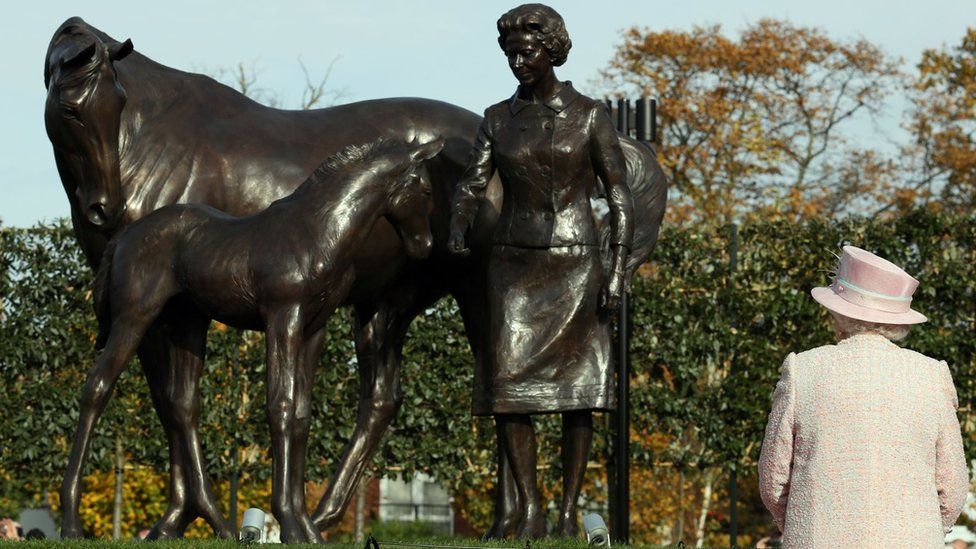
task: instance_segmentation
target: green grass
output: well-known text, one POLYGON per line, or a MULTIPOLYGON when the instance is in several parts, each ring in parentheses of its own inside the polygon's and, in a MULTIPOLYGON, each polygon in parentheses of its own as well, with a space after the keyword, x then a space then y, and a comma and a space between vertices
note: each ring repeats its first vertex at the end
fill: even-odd
MULTIPOLYGON (((53 541, 39 540, 18 543, 15 547, 19 549, 104 549, 108 547, 117 547, 121 549, 129 549, 136 545, 145 546, 145 542, 135 540, 125 541, 90 540, 53 541)), ((525 542, 507 541, 482 542, 473 538, 460 538, 438 537, 420 541, 410 541, 411 545, 387 545, 380 539, 380 549, 406 549, 417 548, 417 544, 475 547, 497 549, 525 549, 525 542)), ((153 542, 153 546, 162 549, 229 549, 241 547, 233 541, 196 539, 161 542, 153 542)), ((531 547, 539 549, 583 549, 587 547, 584 540, 549 540, 547 541, 532 542, 531 547)), ((651 545, 614 545, 613 548, 628 549, 663 549, 667 547, 679 547, 675 545, 667 546, 651 545)), ((326 546, 331 549, 363 549, 363 544, 355 543, 330 543, 326 546)))

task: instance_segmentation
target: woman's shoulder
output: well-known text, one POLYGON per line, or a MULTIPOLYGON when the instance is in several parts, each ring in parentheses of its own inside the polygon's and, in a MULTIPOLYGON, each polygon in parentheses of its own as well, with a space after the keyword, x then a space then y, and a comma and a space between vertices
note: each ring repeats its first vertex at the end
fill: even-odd
POLYGON ((824 345, 797 353, 791 353, 796 363, 805 364, 828 363, 840 360, 847 360, 848 356, 853 353, 859 356, 885 356, 885 362, 897 361, 937 370, 945 367, 945 362, 913 350, 901 347, 881 336, 863 337, 858 336, 843 340, 837 343, 824 345))

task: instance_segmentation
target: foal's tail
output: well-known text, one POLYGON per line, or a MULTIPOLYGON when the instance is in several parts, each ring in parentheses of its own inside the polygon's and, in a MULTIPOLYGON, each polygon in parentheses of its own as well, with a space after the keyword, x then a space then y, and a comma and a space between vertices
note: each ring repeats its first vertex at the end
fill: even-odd
POLYGON ((95 314, 98 321, 99 328, 95 343, 95 350, 103 349, 108 339, 111 326, 110 289, 111 285, 110 276, 118 238, 111 238, 105 250, 99 267, 93 282, 92 290, 95 314))

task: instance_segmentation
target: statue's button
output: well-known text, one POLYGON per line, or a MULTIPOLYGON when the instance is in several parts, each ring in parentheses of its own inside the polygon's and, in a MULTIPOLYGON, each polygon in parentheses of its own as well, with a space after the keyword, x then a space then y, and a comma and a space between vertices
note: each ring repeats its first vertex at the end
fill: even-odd
POLYGON ((517 169, 516 172, 518 175, 523 177, 527 176, 527 172, 526 168, 523 166, 517 169))
POLYGON ((519 126, 521 131, 525 131, 527 130, 529 126, 527 124, 523 124, 519 126))
POLYGON ((552 128, 553 126, 551 122, 546 122, 543 124, 543 128, 547 130, 553 129, 552 128))
POLYGON ((529 217, 529 213, 524 211, 520 213, 520 218, 523 220, 527 220, 529 217))
POLYGON ((547 176, 550 174, 550 170, 551 171, 549 166, 542 166, 541 168, 541 172, 543 176, 547 176))
POLYGON ((553 214, 549 212, 545 212, 543 216, 546 221, 550 220, 553 218, 553 214))

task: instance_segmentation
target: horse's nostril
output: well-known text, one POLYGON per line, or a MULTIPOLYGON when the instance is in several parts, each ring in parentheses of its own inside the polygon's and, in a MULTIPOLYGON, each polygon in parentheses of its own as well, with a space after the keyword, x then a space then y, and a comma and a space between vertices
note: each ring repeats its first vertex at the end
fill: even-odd
POLYGON ((108 220, 103 204, 97 203, 89 206, 87 218, 94 226, 103 226, 108 220))

